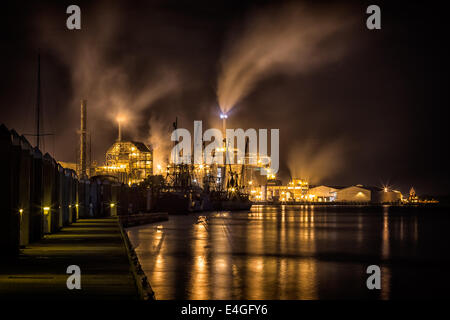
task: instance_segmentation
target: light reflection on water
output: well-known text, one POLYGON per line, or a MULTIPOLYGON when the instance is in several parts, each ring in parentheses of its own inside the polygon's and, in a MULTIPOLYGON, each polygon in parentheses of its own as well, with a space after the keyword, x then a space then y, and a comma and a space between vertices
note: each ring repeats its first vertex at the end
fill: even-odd
MULTIPOLYGON (((257 206, 246 212, 214 212, 170 217, 170 221, 127 229, 130 239, 135 247, 144 270, 158 299, 307 299, 366 298, 391 299, 393 263, 399 275, 411 265, 401 263, 396 266, 395 261, 420 259, 419 245, 420 235, 418 218, 413 216, 391 217, 387 209, 380 213, 337 213, 330 209, 326 212, 315 210, 313 206, 285 206, 279 207, 257 206), (382 290, 377 292, 369 291, 366 287, 366 267, 371 264, 380 265, 382 272, 382 290)), ((409 281, 398 276, 399 296, 403 294, 401 285, 409 281)))

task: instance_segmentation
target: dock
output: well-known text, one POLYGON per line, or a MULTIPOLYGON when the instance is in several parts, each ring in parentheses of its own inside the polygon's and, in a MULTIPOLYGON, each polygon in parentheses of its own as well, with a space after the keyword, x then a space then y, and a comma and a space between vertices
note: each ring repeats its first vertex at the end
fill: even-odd
POLYGON ((80 219, 76 222, 63 228, 58 232, 44 236, 44 238, 21 249, 21 253, 15 257, 3 258, 0 267, 0 299, 6 299, 108 299, 126 299, 137 300, 143 297, 137 285, 135 267, 130 261, 130 248, 128 248, 126 236, 118 222, 118 218, 80 219), (66 283, 69 276, 66 272, 69 265, 78 265, 81 270, 81 289, 68 289, 66 283))

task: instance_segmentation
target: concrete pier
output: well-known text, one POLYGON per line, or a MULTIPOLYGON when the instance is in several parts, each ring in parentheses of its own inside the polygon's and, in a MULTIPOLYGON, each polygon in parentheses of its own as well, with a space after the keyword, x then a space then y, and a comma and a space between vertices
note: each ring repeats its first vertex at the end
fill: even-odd
POLYGON ((157 222, 164 221, 168 220, 168 213, 166 212, 145 212, 147 213, 142 213, 127 215, 119 216, 119 220, 122 226, 126 228, 130 227, 157 222))
POLYGON ((129 299, 138 299, 141 295, 136 284, 134 272, 130 264, 129 254, 117 218, 105 218, 103 219, 81 219, 53 234, 47 235, 40 241, 26 246, 17 257, 2 258, 0 266, 0 299, 129 299), (70 274, 66 274, 68 265, 78 265, 81 270, 81 290, 69 290, 65 284, 70 274))

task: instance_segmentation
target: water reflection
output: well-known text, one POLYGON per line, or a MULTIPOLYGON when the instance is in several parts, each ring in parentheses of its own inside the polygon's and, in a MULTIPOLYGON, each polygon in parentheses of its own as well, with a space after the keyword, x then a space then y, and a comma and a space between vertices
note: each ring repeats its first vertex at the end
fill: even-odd
POLYGON ((386 208, 383 213, 383 222, 382 241, 382 258, 386 260, 389 256, 389 221, 387 208, 386 208))
MULTIPOLYGON (((389 230, 389 216, 388 207, 383 207, 383 220, 382 243, 382 259, 389 259, 389 249, 390 251, 389 244, 390 239, 389 230)), ((389 299, 390 285, 390 270, 387 266, 383 265, 381 268, 381 297, 384 301, 389 299)))
POLYGON ((190 283, 188 289, 188 294, 187 298, 192 300, 199 299, 208 299, 210 285, 209 284, 208 266, 207 247, 208 237, 205 225, 205 217, 201 216, 193 226, 192 257, 193 255, 193 272, 191 272, 190 283))
POLYGON ((365 286, 367 265, 379 263, 382 270, 382 288, 377 298, 388 299, 393 297, 393 279, 401 279, 402 263, 395 269, 392 264, 398 259, 416 259, 420 257, 419 234, 420 223, 416 217, 398 217, 390 215, 387 208, 381 213, 344 213, 331 210, 324 211, 314 206, 293 206, 271 207, 256 206, 250 212, 219 212, 180 216, 170 216, 170 220, 159 225, 149 225, 129 229, 128 233, 158 299, 277 299, 370 298, 374 296, 365 286))

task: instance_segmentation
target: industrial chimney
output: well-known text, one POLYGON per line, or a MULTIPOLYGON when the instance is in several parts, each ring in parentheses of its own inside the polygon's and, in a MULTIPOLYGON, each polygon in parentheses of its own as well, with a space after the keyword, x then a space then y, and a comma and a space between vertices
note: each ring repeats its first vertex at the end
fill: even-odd
POLYGON ((122 139, 122 122, 124 122, 125 118, 122 116, 118 116, 116 119, 116 120, 118 124, 118 137, 117 141, 120 142, 122 139))
POLYGON ((122 139, 122 134, 121 125, 121 121, 119 121, 118 124, 118 140, 116 140, 120 142, 122 139))
POLYGON ((87 101, 82 99, 81 104, 81 117, 80 140, 80 164, 81 168, 80 173, 80 178, 84 178, 83 179, 87 178, 87 143, 86 137, 87 133, 87 127, 86 129, 87 119, 87 101))

